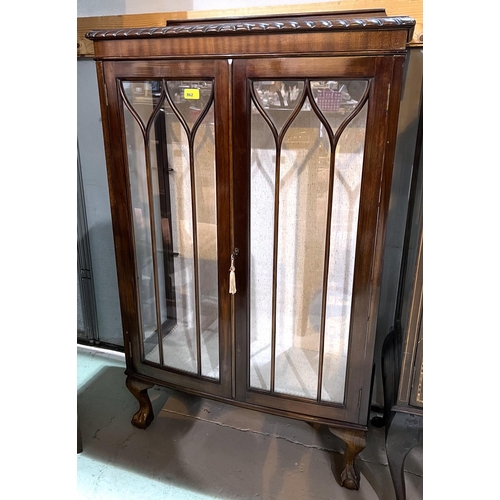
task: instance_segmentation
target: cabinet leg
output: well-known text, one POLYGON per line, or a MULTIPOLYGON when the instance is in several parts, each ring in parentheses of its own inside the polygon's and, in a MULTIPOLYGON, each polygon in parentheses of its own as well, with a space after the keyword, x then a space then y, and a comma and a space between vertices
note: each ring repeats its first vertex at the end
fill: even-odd
POLYGON ((152 404, 147 392, 149 388, 153 387, 153 384, 147 383, 130 376, 128 376, 126 380, 126 385, 128 389, 137 400, 139 402, 140 408, 138 412, 133 417, 131 422, 136 427, 143 429, 147 428, 150 425, 154 418, 152 404))
POLYGON ((386 450, 389 466, 397 500, 406 500, 406 495, 404 473, 404 461, 409 452, 418 444, 422 441, 422 417, 414 415, 396 412, 390 423, 386 429, 386 450))
POLYGON ((362 431, 329 427, 330 432, 344 441, 346 445, 346 450, 344 454, 344 459, 343 470, 340 477, 341 484, 344 488, 359 490, 360 475, 355 463, 356 456, 366 447, 366 431, 362 431))

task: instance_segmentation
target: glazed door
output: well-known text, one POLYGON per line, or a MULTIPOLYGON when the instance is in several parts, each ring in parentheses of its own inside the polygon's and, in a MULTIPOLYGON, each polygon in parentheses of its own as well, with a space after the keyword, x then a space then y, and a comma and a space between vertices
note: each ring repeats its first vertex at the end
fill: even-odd
POLYGON ((362 57, 358 58, 312 58, 234 61, 234 111, 235 245, 240 250, 235 262, 238 289, 235 299, 237 399, 291 413, 296 412, 318 417, 366 424, 367 405, 372 365, 364 361, 371 359, 374 332, 369 320, 376 293, 370 286, 377 243, 377 226, 386 130, 386 113, 392 70, 392 58, 362 57))
POLYGON ((126 332, 130 340, 129 370, 177 385, 222 396, 229 396, 231 384, 231 360, 229 356, 230 299, 228 287, 230 253, 228 133, 229 129, 228 61, 207 61, 171 62, 107 62, 104 75, 110 112, 112 154, 116 151, 112 164, 118 175, 109 177, 113 193, 112 205, 116 238, 120 239, 118 262, 118 274, 126 332), (120 178, 127 180, 120 186, 120 178))

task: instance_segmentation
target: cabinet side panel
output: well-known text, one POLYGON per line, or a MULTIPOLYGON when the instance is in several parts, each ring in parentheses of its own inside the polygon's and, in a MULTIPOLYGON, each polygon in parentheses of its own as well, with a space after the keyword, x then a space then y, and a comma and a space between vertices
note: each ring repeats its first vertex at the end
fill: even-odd
MULTIPOLYGON (((389 206, 397 130, 403 73, 404 56, 396 56, 392 58, 386 58, 382 62, 387 68, 383 70, 387 72, 390 88, 386 100, 386 131, 383 144, 379 146, 385 150, 380 181, 380 199, 374 258, 373 262, 370 313, 367 328, 367 337, 368 341, 365 347, 365 354, 366 364, 364 376, 364 387, 368 388, 371 384, 372 364, 375 342, 375 337, 377 314, 380 296, 380 291, 383 263, 383 252, 386 234, 387 219, 389 206)), ((371 402, 368 394, 361 402, 359 416, 359 423, 365 424, 368 418, 371 402)))

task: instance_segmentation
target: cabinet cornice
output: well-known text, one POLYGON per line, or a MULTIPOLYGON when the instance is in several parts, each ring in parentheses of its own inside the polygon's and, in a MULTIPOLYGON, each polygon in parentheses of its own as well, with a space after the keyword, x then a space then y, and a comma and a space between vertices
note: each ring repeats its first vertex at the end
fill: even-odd
POLYGON ((389 17, 340 17, 330 14, 324 14, 320 16, 303 17, 295 19, 292 15, 289 19, 257 20, 240 20, 233 22, 229 21, 214 23, 214 20, 197 23, 187 21, 183 24, 171 24, 164 27, 136 28, 130 28, 106 30, 96 30, 88 32, 85 37, 91 40, 110 39, 155 38, 189 36, 230 35, 277 32, 285 33, 302 32, 372 30, 408 29, 408 42, 412 37, 413 29, 415 25, 415 20, 407 16, 389 17))

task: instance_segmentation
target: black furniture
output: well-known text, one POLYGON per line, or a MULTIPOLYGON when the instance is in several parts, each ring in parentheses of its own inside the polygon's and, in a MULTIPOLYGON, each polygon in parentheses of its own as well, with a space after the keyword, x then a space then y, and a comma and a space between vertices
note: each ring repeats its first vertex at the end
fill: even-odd
POLYGON ((413 167, 407 223, 394 325, 384 342, 382 353, 382 367, 384 394, 384 414, 383 423, 386 429, 386 451, 397 500, 406 499, 404 472, 404 461, 409 452, 416 446, 423 442, 423 249, 422 152, 422 115, 421 113, 415 158, 413 167))

